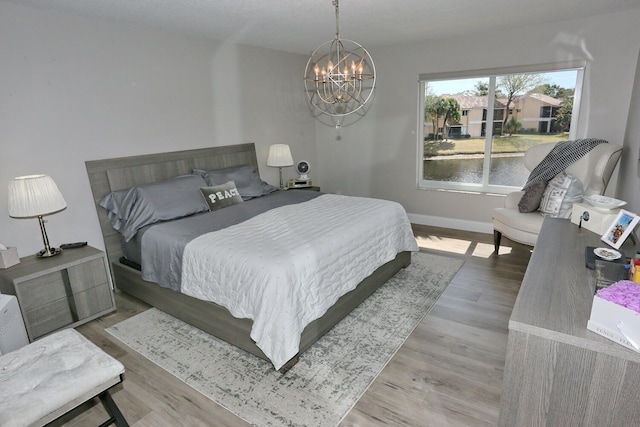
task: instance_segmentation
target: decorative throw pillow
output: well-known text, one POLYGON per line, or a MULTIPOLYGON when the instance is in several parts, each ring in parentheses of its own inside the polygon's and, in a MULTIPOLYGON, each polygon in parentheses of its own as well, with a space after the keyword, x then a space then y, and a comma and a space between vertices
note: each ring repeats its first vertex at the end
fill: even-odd
POLYGON ((528 186, 525 191, 518 204, 519 212, 524 213, 528 213, 536 211, 539 207, 545 190, 548 184, 544 181, 537 181, 528 186))
POLYGON ((193 173, 201 175, 209 186, 215 186, 233 180, 243 200, 247 200, 265 195, 276 191, 279 189, 261 180, 258 170, 254 166, 248 165, 244 165, 209 171, 194 169, 193 173))
POLYGON ((546 215, 554 217, 565 218, 569 218, 571 214, 573 203, 581 201, 583 191, 583 186, 580 180, 574 176, 561 172, 552 179, 548 184, 544 192, 539 209, 542 215, 546 215))
POLYGON ((204 187, 200 189, 201 192, 206 201, 209 206, 210 211, 214 211, 228 206, 243 202, 243 200, 234 182, 235 181, 229 181, 223 184, 211 187, 204 187))

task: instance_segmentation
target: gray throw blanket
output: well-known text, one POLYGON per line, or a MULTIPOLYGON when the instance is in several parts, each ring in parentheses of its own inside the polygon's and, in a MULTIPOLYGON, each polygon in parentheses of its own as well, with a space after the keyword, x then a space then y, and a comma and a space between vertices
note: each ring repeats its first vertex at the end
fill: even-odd
POLYGON ((527 182, 523 188, 525 191, 530 185, 540 181, 548 182, 559 173, 564 170, 574 162, 582 157, 599 144, 608 143, 607 141, 601 139, 591 138, 565 141, 557 143, 543 160, 532 170, 527 182))

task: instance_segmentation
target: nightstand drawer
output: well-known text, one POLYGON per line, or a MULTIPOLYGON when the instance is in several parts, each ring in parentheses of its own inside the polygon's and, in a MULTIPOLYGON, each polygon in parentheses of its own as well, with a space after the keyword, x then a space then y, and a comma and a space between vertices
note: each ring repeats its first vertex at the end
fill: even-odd
POLYGON ((90 316, 108 309, 112 306, 110 286, 98 286, 81 292, 75 293, 73 299, 75 303, 78 319, 81 320, 90 316))
POLYGON ((25 312, 57 300, 67 298, 67 289, 62 271, 57 271, 52 273, 47 274, 31 279, 25 281, 18 284, 18 289, 20 305, 25 312))
POLYGON ((51 302, 47 305, 41 306, 29 311, 25 311, 26 319, 26 325, 31 339, 38 337, 68 325, 74 321, 70 308, 68 299, 66 298, 51 302))
POLYGON ((103 259, 99 258, 88 262, 70 267, 67 270, 71 287, 74 294, 104 284, 108 283, 107 273, 103 259))

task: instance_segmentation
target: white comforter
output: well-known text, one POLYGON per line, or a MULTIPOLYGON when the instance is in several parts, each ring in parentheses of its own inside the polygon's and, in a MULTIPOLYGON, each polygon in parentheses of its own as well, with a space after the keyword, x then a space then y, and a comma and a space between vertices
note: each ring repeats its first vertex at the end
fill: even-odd
POLYGON ((214 302, 228 309, 233 316, 253 319, 251 337, 277 369, 298 353, 301 334, 306 325, 323 315, 341 296, 350 291, 381 265, 393 259, 399 251, 418 251, 406 212, 399 203, 382 200, 326 194, 303 203, 276 208, 237 225, 201 236, 193 240, 186 246, 183 257, 182 292, 193 297, 214 302))

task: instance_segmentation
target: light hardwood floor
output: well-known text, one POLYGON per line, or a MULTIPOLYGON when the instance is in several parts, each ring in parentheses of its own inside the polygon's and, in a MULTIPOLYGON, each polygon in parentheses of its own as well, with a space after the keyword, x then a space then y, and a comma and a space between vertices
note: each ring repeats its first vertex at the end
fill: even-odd
MULTIPOLYGON (((500 257, 493 254, 492 235, 415 225, 414 230, 422 251, 464 258, 465 264, 429 314, 421 323, 340 425, 345 426, 492 426, 497 424, 508 329, 508 320, 530 257, 530 248, 503 240, 500 257)), ((123 363, 126 369, 125 382, 116 388, 113 397, 130 424, 136 427, 191 426, 244 426, 248 424, 115 340, 104 329, 146 309, 147 305, 119 292, 116 296, 117 312, 79 327, 79 331, 123 363)), ((101 404, 93 402, 82 406, 55 424, 67 426, 96 426, 107 418, 101 404)))

